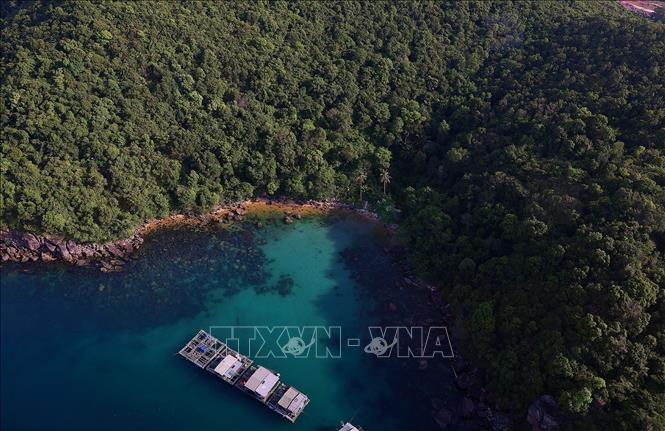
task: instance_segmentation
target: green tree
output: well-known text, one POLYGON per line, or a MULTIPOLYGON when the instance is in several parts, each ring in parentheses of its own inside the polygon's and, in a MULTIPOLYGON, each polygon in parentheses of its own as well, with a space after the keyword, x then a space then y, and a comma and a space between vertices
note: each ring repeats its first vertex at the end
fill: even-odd
POLYGON ((388 171, 386 170, 385 170, 381 172, 380 180, 383 185, 383 194, 386 195, 386 186, 389 182, 390 184, 390 175, 388 171))

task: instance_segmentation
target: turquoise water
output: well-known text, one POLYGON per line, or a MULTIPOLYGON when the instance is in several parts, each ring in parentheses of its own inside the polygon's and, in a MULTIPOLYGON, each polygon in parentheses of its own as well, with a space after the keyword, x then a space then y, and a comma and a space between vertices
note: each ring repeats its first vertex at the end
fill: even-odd
POLYGON ((1 273, 1 428, 17 430, 151 429, 242 430, 333 430, 340 420, 352 418, 366 430, 437 429, 430 416, 429 397, 434 394, 455 406, 458 401, 442 371, 443 384, 427 390, 418 387, 431 379, 417 369, 417 360, 379 359, 362 351, 369 337, 367 325, 393 323, 382 294, 398 277, 383 249, 385 240, 367 222, 347 217, 305 219, 289 226, 270 221, 262 229, 245 222, 237 230, 164 231, 152 235, 135 258, 121 272, 107 275, 91 268, 74 268, 57 265, 3 266, 1 273), (283 380, 306 393, 312 401, 294 425, 174 353, 201 328, 242 325, 340 326, 341 338, 320 339, 334 351, 341 342, 340 358, 318 359, 313 356, 259 359, 259 363, 280 372, 283 380), (361 347, 346 347, 346 337, 362 338, 361 347))

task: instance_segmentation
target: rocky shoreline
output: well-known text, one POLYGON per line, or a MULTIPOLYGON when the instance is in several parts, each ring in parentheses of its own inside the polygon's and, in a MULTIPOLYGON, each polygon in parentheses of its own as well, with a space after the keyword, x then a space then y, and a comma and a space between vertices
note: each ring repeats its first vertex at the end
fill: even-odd
POLYGON ((11 261, 18 262, 27 262, 34 261, 49 262, 60 261, 81 266, 97 263, 102 271, 108 271, 119 270, 131 254, 143 243, 142 235, 136 234, 124 240, 99 244, 85 244, 59 237, 41 235, 25 232, 21 232, 5 229, 0 232, 0 254, 3 262, 11 261))
MULTIPOLYGON (((454 429, 454 424, 461 421, 467 429, 485 429, 495 431, 509 430, 528 425, 532 431, 558 431, 567 420, 552 396, 543 395, 533 401, 525 415, 521 418, 513 412, 502 411, 497 408, 498 400, 485 390, 486 384, 481 366, 465 358, 455 346, 463 345, 469 342, 468 338, 461 335, 457 318, 452 311, 450 304, 446 303, 438 288, 425 282, 414 273, 407 257, 407 250, 402 246, 394 246, 385 249, 400 274, 400 279, 392 289, 381 290, 381 295, 387 315, 400 316, 396 324, 410 327, 419 327, 444 326, 449 329, 449 336, 453 345, 454 357, 445 361, 426 359, 421 359, 417 366, 425 376, 421 385, 416 388, 420 391, 444 369, 437 369, 445 364, 453 376, 456 388, 463 396, 461 406, 449 405, 445 400, 445 394, 429 393, 422 392, 423 402, 429 401, 432 417, 441 430, 454 429), (435 374, 430 374, 433 368, 438 370, 435 374)), ((396 323, 395 317, 388 319, 384 324, 391 325, 396 323)))
POLYGON ((242 221, 248 213, 259 215, 264 214, 283 215, 283 221, 289 224, 305 215, 335 210, 351 210, 365 217, 376 219, 375 215, 366 210, 356 208, 349 204, 338 201, 304 201, 257 199, 215 207, 211 212, 203 214, 187 213, 174 214, 164 218, 147 220, 128 238, 102 243, 82 243, 59 236, 43 235, 27 232, 23 232, 5 228, 0 230, 0 256, 2 262, 63 262, 79 266, 96 265, 103 273, 121 270, 123 266, 135 251, 140 248, 146 235, 156 229, 180 225, 187 226, 229 225, 237 221, 242 221))
POLYGON ((424 403, 429 403, 432 418, 441 430, 454 429, 455 424, 462 424, 465 429, 486 429, 496 431, 512 429, 517 419, 495 408, 496 403, 485 391, 482 371, 471 362, 465 359, 455 347, 465 342, 455 335, 456 320, 449 304, 445 302, 436 287, 425 282, 414 273, 408 261, 406 249, 401 246, 396 246, 385 249, 399 274, 399 280, 393 288, 382 292, 382 299, 389 319, 384 324, 412 327, 422 327, 443 326, 448 328, 455 358, 445 359, 422 359, 415 363, 405 360, 404 367, 416 367, 422 375, 422 381, 417 381, 413 389, 424 403), (432 386, 437 387, 446 383, 432 384, 438 376, 451 373, 457 389, 462 396, 461 405, 450 405, 446 400, 447 394, 425 389, 432 386))

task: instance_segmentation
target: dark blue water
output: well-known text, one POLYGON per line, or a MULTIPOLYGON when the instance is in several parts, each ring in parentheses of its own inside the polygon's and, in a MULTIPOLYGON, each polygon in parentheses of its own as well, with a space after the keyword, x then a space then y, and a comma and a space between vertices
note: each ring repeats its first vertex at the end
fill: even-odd
POLYGON ((443 399, 454 408, 459 402, 459 394, 452 390, 445 360, 431 361, 427 370, 418 370, 418 361, 374 357, 361 349, 369 339, 368 325, 400 324, 398 314, 386 309, 386 298, 399 277, 383 250, 385 240, 365 221, 343 218, 310 218, 289 226, 274 222, 259 229, 247 222, 234 230, 179 230, 154 233, 136 257, 120 273, 106 274, 90 268, 75 268, 56 265, 7 265, 1 270, 1 421, 3 430, 115 430, 119 429, 200 430, 334 430, 340 420, 352 418, 366 430, 419 430, 438 429, 431 418, 431 396, 443 399), (295 424, 288 423, 257 402, 174 354, 200 328, 219 326, 257 325, 340 326, 342 336, 320 340, 333 348, 341 342, 340 358, 266 358, 257 361, 280 372, 282 379, 308 394, 312 401, 295 424), (346 347, 346 337, 362 338, 361 347, 346 347))

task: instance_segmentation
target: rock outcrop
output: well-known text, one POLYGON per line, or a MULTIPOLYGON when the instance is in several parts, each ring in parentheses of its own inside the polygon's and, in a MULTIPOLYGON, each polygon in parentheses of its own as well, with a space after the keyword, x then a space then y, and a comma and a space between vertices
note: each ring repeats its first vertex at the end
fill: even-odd
POLYGON ((3 262, 11 261, 20 262, 36 261, 49 262, 59 260, 75 265, 81 266, 93 263, 98 263, 102 271, 118 270, 132 253, 143 243, 143 238, 137 233, 131 237, 123 240, 101 244, 87 244, 52 236, 46 236, 29 233, 13 231, 5 229, 0 231, 0 256, 3 262))
POLYGON ((549 395, 543 395, 531 404, 528 410, 527 421, 531 426, 533 431, 556 431, 560 429, 563 417, 554 398, 549 395))
POLYGON ((441 430, 447 430, 452 421, 453 417, 452 412, 448 409, 443 401, 439 399, 435 398, 431 400, 432 408, 432 416, 435 421, 441 430))

